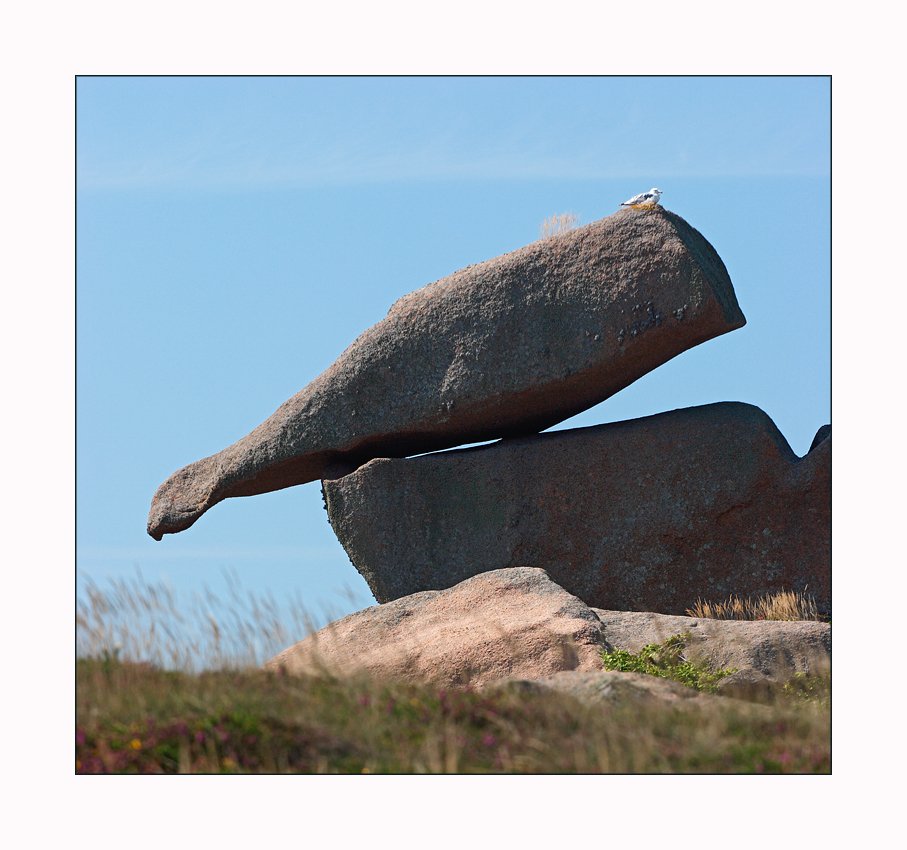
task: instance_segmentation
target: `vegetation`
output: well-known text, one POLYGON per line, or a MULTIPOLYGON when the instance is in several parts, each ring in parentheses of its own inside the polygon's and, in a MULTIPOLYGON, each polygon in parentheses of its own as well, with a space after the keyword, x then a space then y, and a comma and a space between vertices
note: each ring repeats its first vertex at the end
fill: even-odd
POLYGON ((542 238, 549 236, 567 232, 580 226, 580 216, 571 212, 567 212, 562 214, 548 217, 539 227, 542 238))
POLYGON ((163 668, 197 672, 215 669, 256 667, 297 640, 339 617, 328 609, 320 619, 312 616, 297 598, 282 608, 270 597, 259 597, 242 591, 236 577, 226 572, 227 598, 222 598, 208 588, 188 601, 179 598, 166 583, 148 584, 137 570, 135 578, 111 580, 104 590, 86 579, 76 606, 77 653, 80 658, 119 658, 163 668))
POLYGON ((734 668, 726 670, 710 671, 705 662, 687 661, 683 656, 683 650, 690 637, 688 633, 682 633, 671 637, 661 644, 646 645, 637 655, 621 650, 605 651, 601 653, 605 669, 624 672, 637 672, 675 680, 695 690, 716 693, 718 683, 737 670, 734 668))
POLYGON ((701 599, 690 609, 686 612, 690 617, 713 619, 744 620, 823 621, 829 619, 819 614, 814 599, 804 592, 781 591, 755 600, 748 598, 743 600, 733 595, 724 603, 711 603, 701 599))
MULTIPOLYGON (((327 675, 300 677, 259 670, 262 651, 268 657, 292 642, 273 604, 234 594, 242 609, 217 622, 213 615, 223 607, 210 593, 196 599, 196 612, 181 612, 174 594, 137 583, 115 583, 108 593, 95 588, 79 604, 75 768, 82 773, 830 773, 830 710, 812 680, 795 680, 787 696, 768 705, 718 697, 692 711, 654 703, 609 705, 585 703, 564 692, 501 687, 478 692, 469 688, 447 689, 327 675)), ((713 685, 705 671, 683 671, 678 639, 614 662, 647 666, 646 672, 681 674, 689 684, 708 690, 713 685)))
POLYGON ((79 659, 77 666, 76 772, 83 773, 596 773, 827 773, 830 769, 828 712, 809 705, 768 707, 721 699, 700 713, 658 706, 624 706, 605 711, 556 692, 526 693, 503 689, 481 694, 467 688, 447 691, 425 686, 384 685, 358 679, 292 677, 252 670, 186 674, 112 660, 79 659))
POLYGON ((781 692, 785 698, 796 702, 815 705, 823 708, 830 709, 831 695, 830 677, 826 675, 811 675, 805 672, 796 672, 791 679, 782 686, 781 692))

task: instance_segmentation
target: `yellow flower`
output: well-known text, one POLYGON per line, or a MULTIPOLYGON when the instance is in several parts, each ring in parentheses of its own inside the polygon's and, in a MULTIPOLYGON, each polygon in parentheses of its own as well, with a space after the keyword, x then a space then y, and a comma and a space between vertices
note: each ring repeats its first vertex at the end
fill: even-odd
POLYGON ((141 741, 138 739, 134 739, 130 742, 130 746, 134 749, 137 750, 141 749, 141 741))

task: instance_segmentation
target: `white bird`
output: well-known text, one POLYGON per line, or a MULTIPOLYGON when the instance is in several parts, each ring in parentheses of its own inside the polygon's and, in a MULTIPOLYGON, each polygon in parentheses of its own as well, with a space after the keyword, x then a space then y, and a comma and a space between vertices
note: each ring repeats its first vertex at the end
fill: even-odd
POLYGON ((663 193, 660 189, 654 188, 648 192, 640 194, 619 205, 624 206, 632 206, 635 208, 641 208, 646 207, 651 208, 659 204, 660 197, 663 193))

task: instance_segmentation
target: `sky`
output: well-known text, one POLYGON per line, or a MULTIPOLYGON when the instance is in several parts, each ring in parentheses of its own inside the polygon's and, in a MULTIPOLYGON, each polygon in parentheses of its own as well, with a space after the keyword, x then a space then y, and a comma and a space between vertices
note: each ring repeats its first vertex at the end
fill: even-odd
POLYGON ((617 212, 621 201, 657 185, 664 205, 698 229, 723 257, 747 326, 683 353, 611 398, 555 428, 584 427, 719 401, 743 401, 763 408, 801 457, 821 426, 831 421, 830 81, 828 77, 87 77, 78 78, 76 88, 76 564, 78 588, 139 575, 148 583, 167 582, 178 594, 225 590, 229 576, 245 590, 306 608, 317 626, 376 602, 326 522, 319 482, 216 505, 189 529, 156 542, 145 533, 148 511, 155 489, 177 468, 221 450, 252 430, 324 370, 401 296, 469 265, 518 249, 540 238, 539 225, 549 216, 572 211, 586 224, 617 212))

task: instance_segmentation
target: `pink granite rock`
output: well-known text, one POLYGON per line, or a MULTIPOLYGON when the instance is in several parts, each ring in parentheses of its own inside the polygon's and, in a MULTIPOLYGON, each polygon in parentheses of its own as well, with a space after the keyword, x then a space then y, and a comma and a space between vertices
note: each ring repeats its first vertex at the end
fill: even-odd
POLYGON ((552 582, 543 570, 516 568, 485 573, 444 591, 428 591, 349 615, 295 644, 266 663, 264 669, 284 669, 291 674, 316 673, 325 669, 337 674, 363 673, 382 680, 434 683, 446 687, 469 684, 476 687, 507 676, 533 679, 563 670, 600 670, 600 623, 590 608, 552 582))
POLYGON ((405 459, 375 459, 346 476, 322 481, 330 522, 349 556, 380 603, 425 590, 450 587, 477 573, 515 566, 543 567, 555 582, 591 606, 613 610, 684 614, 700 599, 723 603, 730 595, 758 597, 781 589, 812 593, 821 613, 830 611, 830 493, 831 437, 820 440, 803 459, 797 457, 765 412, 743 403, 718 403, 595 427, 546 433, 478 447, 405 459))
POLYGON ((677 634, 686 634, 683 659, 703 662, 711 671, 738 669, 718 684, 719 694, 752 697, 786 682, 797 672, 825 675, 830 671, 831 647, 830 625, 816 622, 731 621, 592 609, 554 583, 544 570, 529 568, 513 568, 481 574, 445 591, 426 591, 349 615, 290 647, 266 663, 265 669, 300 675, 367 675, 382 681, 433 683, 442 688, 468 684, 479 689, 498 684, 532 691, 551 687, 570 692, 581 698, 613 703, 663 701, 687 704, 709 702, 677 682, 640 674, 604 671, 601 648, 637 653, 647 644, 658 644, 677 634))
POLYGON ((665 615, 649 612, 610 611, 593 608, 602 625, 603 641, 609 649, 617 649, 636 654, 647 644, 661 644, 670 637, 684 633, 688 635, 684 651, 685 660, 704 663, 710 671, 736 670, 718 683, 718 694, 750 697, 771 694, 772 687, 789 681, 797 672, 817 677, 829 675, 831 668, 831 628, 829 624, 815 621, 723 620, 665 615))
POLYGON ((362 334, 332 365, 255 430, 225 450, 176 471, 155 493, 149 515, 147 531, 156 540, 189 527, 210 507, 228 497, 254 495, 315 480, 333 463, 351 469, 375 457, 401 457, 485 440, 539 432, 598 403, 685 350, 746 323, 724 265, 712 246, 680 217, 659 207, 652 210, 625 210, 568 233, 549 237, 516 251, 457 272, 397 300, 384 320, 362 334))
MULTIPOLYGON (((492 689, 508 690, 523 694, 536 694, 549 690, 568 694, 581 701, 591 703, 605 710, 616 707, 640 709, 656 706, 670 707, 681 710, 717 710, 730 707, 728 699, 699 691, 670 679, 637 673, 602 671, 563 671, 533 680, 513 678, 503 679, 492 683, 492 689)), ((764 706, 744 707, 737 700, 733 700, 734 709, 747 711, 764 716, 764 706)))

